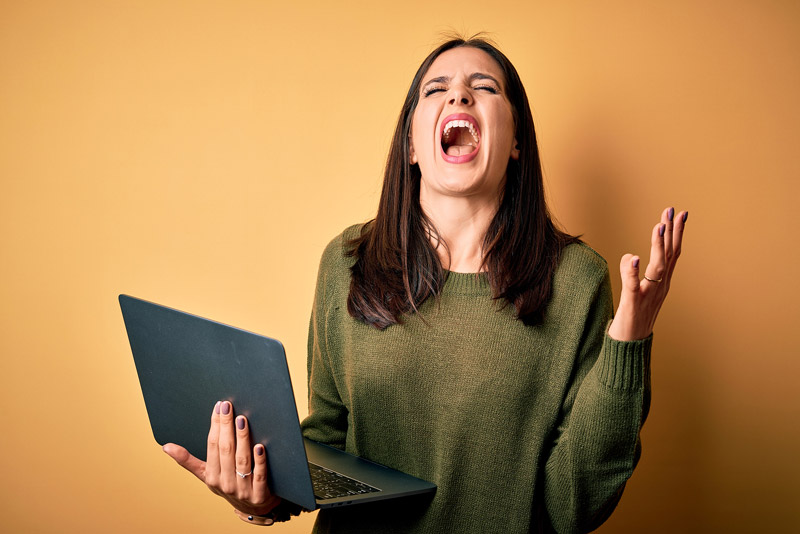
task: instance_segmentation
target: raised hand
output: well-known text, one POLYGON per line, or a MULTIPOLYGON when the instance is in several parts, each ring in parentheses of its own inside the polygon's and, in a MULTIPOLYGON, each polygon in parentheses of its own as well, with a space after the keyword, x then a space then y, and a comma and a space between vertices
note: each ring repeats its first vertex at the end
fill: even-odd
POLYGON ((660 222, 652 229, 651 249, 649 262, 644 272, 644 277, 640 279, 640 260, 638 256, 630 254, 623 255, 620 264, 620 270, 622 281, 622 289, 617 312, 608 331, 609 337, 621 341, 628 341, 646 338, 651 334, 659 311, 668 293, 671 280, 681 249, 683 234, 688 215, 686 211, 676 214, 674 208, 670 207, 663 211, 660 222))
POLYGON ((234 418, 233 405, 227 401, 219 401, 215 406, 212 412, 207 448, 207 461, 204 462, 190 454, 185 448, 173 443, 164 444, 163 450, 179 464, 205 483, 211 491, 227 500, 235 509, 244 514, 261 515, 269 514, 282 500, 271 494, 267 485, 267 468, 266 451, 262 443, 254 446, 251 453, 248 421, 243 415, 234 418))

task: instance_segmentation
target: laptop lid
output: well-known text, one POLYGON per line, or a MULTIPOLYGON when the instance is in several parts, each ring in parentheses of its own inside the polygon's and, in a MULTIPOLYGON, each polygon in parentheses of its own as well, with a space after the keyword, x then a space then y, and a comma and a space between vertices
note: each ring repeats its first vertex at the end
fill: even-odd
POLYGON ((309 510, 436 491, 436 485, 303 438, 284 349, 280 341, 129 296, 120 294, 119 300, 154 437, 159 444, 177 443, 202 460, 206 460, 208 431, 212 407, 220 400, 230 400, 237 413, 247 416, 251 435, 251 446, 261 442, 267 450, 269 488, 275 494, 309 510), (380 489, 363 495, 321 499, 315 497, 307 460, 380 489))
POLYGON ((193 455, 205 461, 207 452, 207 434, 213 407, 218 400, 230 400, 237 413, 247 416, 251 433, 251 446, 261 442, 267 450, 269 486, 274 493, 307 509, 316 507, 296 406, 283 346, 279 341, 121 294, 119 299, 153 435, 159 444, 174 442, 186 448, 193 455))

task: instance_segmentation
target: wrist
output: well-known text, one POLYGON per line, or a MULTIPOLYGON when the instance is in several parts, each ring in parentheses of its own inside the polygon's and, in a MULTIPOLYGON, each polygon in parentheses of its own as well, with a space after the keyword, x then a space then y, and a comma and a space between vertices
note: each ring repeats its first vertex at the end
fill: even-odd
POLYGON ((292 516, 297 516, 304 510, 300 506, 273 496, 273 504, 271 508, 267 508, 268 512, 262 514, 254 513, 248 513, 234 508, 236 515, 243 521, 250 524, 264 526, 268 526, 278 522, 284 522, 290 520, 292 516))
POLYGON ((235 514, 243 521, 250 524, 262 526, 271 526, 274 522, 274 517, 272 512, 264 515, 249 514, 234 508, 235 514))
POLYGON ((606 332, 608 336, 617 341, 635 341, 645 339, 652 334, 652 324, 648 329, 648 325, 637 324, 633 321, 628 319, 628 315, 617 312, 617 314, 612 320, 606 332))

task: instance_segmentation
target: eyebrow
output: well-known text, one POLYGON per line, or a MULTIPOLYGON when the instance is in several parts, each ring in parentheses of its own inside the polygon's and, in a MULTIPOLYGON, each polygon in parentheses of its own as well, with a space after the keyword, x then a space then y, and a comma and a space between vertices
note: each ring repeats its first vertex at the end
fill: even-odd
POLYGON ((488 74, 477 72, 479 73, 474 73, 470 75, 470 82, 477 79, 482 80, 488 79, 492 81, 500 87, 502 88, 502 84, 498 80, 492 76, 488 74))
MULTIPOLYGON (((478 72, 472 73, 469 77, 469 81, 480 80, 491 80, 501 88, 503 87, 498 80, 494 77, 485 73, 478 72)), ((431 84, 440 83, 445 84, 451 81, 451 77, 447 76, 440 76, 427 81, 422 87, 423 89, 431 84)))

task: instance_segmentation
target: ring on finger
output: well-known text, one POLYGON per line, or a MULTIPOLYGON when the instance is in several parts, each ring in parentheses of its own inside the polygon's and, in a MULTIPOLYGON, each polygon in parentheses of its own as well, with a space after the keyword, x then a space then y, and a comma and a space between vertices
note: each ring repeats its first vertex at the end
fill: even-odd
POLYGON ((645 274, 644 277, 644 279, 650 282, 657 283, 661 283, 663 279, 664 278, 654 279, 653 279, 649 277, 645 274))
POLYGON ((236 474, 243 479, 252 474, 252 468, 251 471, 247 473, 242 473, 238 471, 236 471, 236 474))

